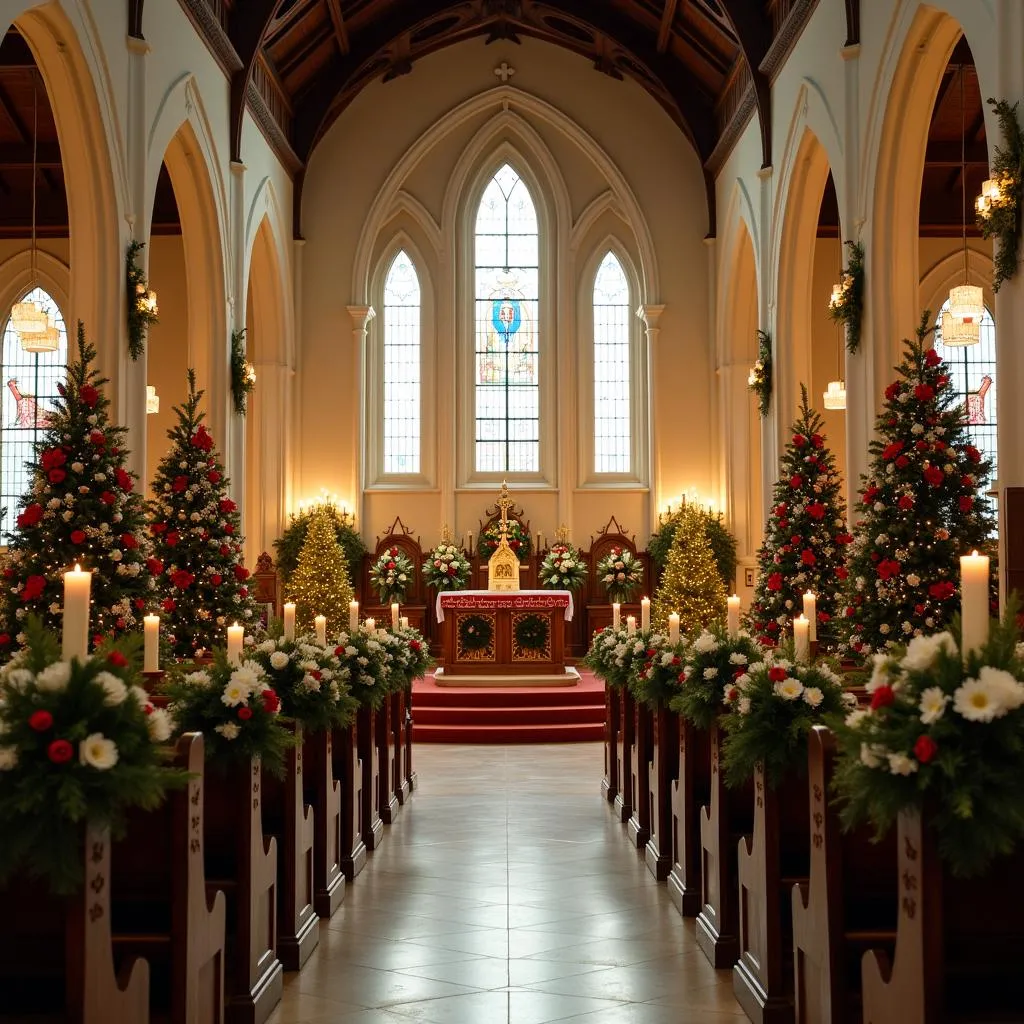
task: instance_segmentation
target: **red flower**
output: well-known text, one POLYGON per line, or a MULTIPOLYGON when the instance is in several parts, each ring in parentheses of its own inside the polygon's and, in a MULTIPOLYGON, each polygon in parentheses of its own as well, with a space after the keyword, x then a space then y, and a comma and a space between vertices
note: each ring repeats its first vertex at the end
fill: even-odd
POLYGON ((897 560, 887 559, 881 561, 878 565, 877 570, 879 578, 884 581, 889 579, 898 575, 901 569, 901 565, 897 560))
POLYGON ((99 393, 97 389, 91 385, 86 384, 80 389, 79 396, 82 402, 90 408, 94 408, 98 402, 99 398, 99 393))
POLYGON ((930 736, 923 734, 916 741, 914 747, 914 754, 918 761, 925 764, 931 761, 937 752, 938 746, 930 736))
POLYGON ((213 574, 210 579, 211 584, 214 586, 220 586, 222 582, 222 576, 219 574, 213 574))
POLYGON ((171 598, 165 598, 162 603, 162 608, 165 612, 170 613, 174 612, 176 608, 176 601, 171 598))
POLYGON ((972 510, 974 503, 974 497, 967 495, 965 495, 960 497, 958 502, 960 511, 966 513, 970 512, 972 510))
POLYGON ((263 709, 269 713, 276 713, 280 707, 280 698, 273 689, 269 688, 262 691, 263 709))
POLYGON ((41 575, 33 575, 28 577, 21 592, 21 601, 28 602, 39 598, 43 593, 47 582, 45 577, 41 575))
POLYGON ((107 656, 108 663, 116 667, 121 668, 128 666, 128 659, 120 652, 116 650, 112 650, 107 656))
POLYGON ((787 510, 787 504, 784 502, 780 502, 774 509, 774 514, 778 517, 784 516, 787 510))
POLYGON ((885 398, 890 401, 896 399, 899 394, 901 389, 901 385, 899 381, 893 381, 885 390, 885 398))
POLYGON ((36 525, 42 520, 44 513, 42 506, 38 503, 33 503, 26 507, 24 511, 17 517, 17 524, 20 528, 32 526, 36 525))
POLYGON ((71 532, 70 538, 73 544, 79 545, 85 542, 86 536, 85 532, 79 529, 77 529, 71 532))
POLYGON ((806 512, 814 519, 819 521, 824 518, 826 511, 826 506, 818 501, 807 506, 806 512))
POLYGON ((123 547, 129 550, 137 549, 138 545, 138 542, 134 535, 129 533, 121 534, 121 542, 123 547))
POLYGON ((902 469, 907 467, 910 463, 908 457, 904 455, 901 455, 896 458, 895 463, 894 463, 896 467, 902 469))
POLYGON ((163 562, 160 559, 153 557, 147 559, 146 563, 148 571, 154 576, 159 575, 163 572, 164 568, 163 562))
POLYGON ((191 439, 191 445, 202 451, 207 452, 211 450, 214 444, 212 436, 207 431, 205 425, 200 425, 191 439))
POLYGON ((250 574, 249 570, 243 566, 239 565, 235 565, 234 570, 235 579, 241 582, 249 578, 250 574))
POLYGON ((133 603, 135 608, 140 611, 144 609, 146 603, 144 599, 140 598, 136 598, 133 603))
POLYGON ((222 478, 220 473, 216 470, 212 470, 207 473, 207 478, 210 483, 215 484, 219 482, 222 478))
POLYGON ((223 528, 225 533, 229 535, 233 535, 234 531, 234 525, 230 523, 226 523, 223 528))
POLYGON ((69 741, 62 739, 51 741, 47 749, 48 758, 55 764, 64 764, 71 760, 73 753, 73 747, 69 741))
POLYGON ((391 556, 395 557, 399 554, 399 550, 397 546, 393 546, 390 550, 391 556))
POLYGON ((180 539, 180 534, 176 530, 172 530, 167 533, 165 540, 166 545, 170 547, 176 547, 180 539))
POLYGON ((133 488, 134 481, 130 473, 119 466, 115 472, 115 478, 118 486, 122 491, 130 492, 133 488))
POLYGON ((773 573, 769 575, 766 586, 769 591, 780 591, 782 587, 782 573, 773 573))
POLYGON ((915 444, 915 449, 919 452, 926 452, 929 448, 929 443, 924 440, 918 440, 915 444))
POLYGON ((906 511, 912 509, 914 505, 914 501, 912 496, 904 493, 898 500, 897 504, 899 509, 906 511))
POLYGON ((9 633, 0 633, 0 646, 6 646, 10 644, 11 638, 9 633))
POLYGON ((791 488, 797 489, 801 486, 803 482, 803 478, 798 474, 794 474, 790 479, 789 483, 791 488))
POLYGON ((167 523, 152 523, 150 526, 151 533, 155 536, 167 531, 167 523))
POLYGON ((952 597, 956 591, 953 583, 948 581, 942 581, 930 585, 928 591, 930 596, 939 600, 944 600, 952 597))
POLYGON ((794 446, 798 447, 802 447, 806 442, 806 438, 802 435, 798 434, 794 434, 792 438, 792 442, 794 446))
POLYGON ((835 570, 836 577, 840 580, 845 581, 848 577, 848 571, 845 566, 838 566, 835 570))
POLYGON ((29 718, 28 723, 33 730, 39 732, 43 732, 49 730, 53 724, 53 715, 47 710, 40 709, 33 712, 29 718))
POLYGON ((219 502, 219 508, 221 512, 225 514, 233 512, 237 509, 236 503, 227 497, 219 502))
POLYGON ((936 384, 941 387, 946 386, 950 381, 950 376, 947 374, 939 374, 936 378, 936 384))
POLYGON ((883 460, 890 461, 896 457, 904 449, 904 443, 901 439, 891 443, 884 448, 882 452, 883 460))
POLYGON ((396 565, 397 564, 393 561, 389 561, 386 563, 386 567, 389 571, 395 569, 396 565))
POLYGON ((251 719, 253 712, 248 706, 244 705, 238 708, 238 717, 244 721, 251 719))
POLYGON ((244 598, 248 597, 249 593, 248 587, 243 587, 239 588, 238 594, 240 598, 244 598))
POLYGON ((929 349, 925 354, 924 359, 925 365, 931 367, 938 366, 942 361, 942 360, 938 353, 933 349, 929 349))
POLYGON ((931 400, 935 394, 934 388, 930 385, 922 383, 915 386, 914 390, 915 398, 922 402, 931 400))
POLYGON ((219 552, 221 556, 227 556, 230 554, 230 550, 229 546, 225 544, 219 548, 219 552))
POLYGON ((787 677, 787 672, 784 668, 778 667, 773 667, 768 671, 769 681, 776 682, 784 681, 787 677))
POLYGON ((817 617, 819 622, 826 623, 831 620, 831 615, 824 611, 817 611, 817 617))
POLYGON ((920 603, 915 605, 915 614, 919 615, 923 615, 925 612, 925 605, 920 603))
POLYGON ((974 464, 980 463, 982 457, 979 449, 972 445, 966 445, 964 448, 964 454, 970 461, 976 463, 974 464))
POLYGON ((961 478, 961 485, 966 488, 973 489, 975 485, 975 481, 973 477, 969 475, 963 475, 961 478))
POLYGON ((809 548, 805 548, 801 553, 801 561, 803 565, 812 566, 816 563, 816 556, 809 548))
POLYGON ((811 437, 811 441, 813 446, 817 448, 822 448, 824 444, 824 440, 823 436, 817 433, 813 433, 811 437))
POLYGON ((49 471, 47 475, 50 483, 57 484, 61 483, 66 477, 66 472, 62 469, 56 468, 49 471))
POLYGON ((109 491, 103 491, 100 496, 101 502, 108 505, 112 505, 117 502, 116 495, 109 491))
POLYGON ((928 484, 934 487, 940 486, 944 479, 944 473, 938 466, 930 465, 924 469, 923 474, 924 478, 928 484))
POLYGON ((863 503, 866 505, 872 505, 880 492, 880 490, 877 486, 871 485, 863 492, 863 503))
POLYGON ((187 475, 177 475, 172 484, 172 491, 178 493, 185 491, 189 485, 189 480, 187 475))
POLYGON ((90 443, 98 447, 103 447, 106 443, 105 435, 100 430, 93 430, 89 436, 90 443))
POLYGON ((181 589, 185 589, 192 585, 195 579, 194 575, 186 570, 180 569, 171 574, 170 579, 175 586, 181 589))
POLYGON ((418 653, 422 650, 422 646, 419 642, 415 640, 410 640, 409 645, 410 649, 417 653, 418 653))
POLYGON ((53 448, 43 452, 41 458, 41 464, 44 471, 48 471, 66 464, 66 454, 61 448, 53 448))
POLYGON ((893 688, 887 685, 881 685, 873 691, 870 707, 874 710, 893 704, 895 695, 893 688))

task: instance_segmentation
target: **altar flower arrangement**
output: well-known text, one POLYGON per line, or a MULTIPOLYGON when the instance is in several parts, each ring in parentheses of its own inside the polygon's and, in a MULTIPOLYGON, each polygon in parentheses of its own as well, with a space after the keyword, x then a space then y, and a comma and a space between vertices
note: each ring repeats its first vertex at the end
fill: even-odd
POLYGON ((728 712, 736 706, 736 700, 726 701, 736 680, 748 673, 749 667, 762 661, 762 650, 748 632, 740 630, 731 638, 720 620, 713 623, 693 640, 686 649, 684 663, 677 676, 678 684, 676 694, 670 702, 670 708, 688 719, 697 728, 705 730, 710 728, 721 713, 728 712))
POLYGON ((169 738, 173 724, 167 712, 154 708, 146 691, 140 687, 136 663, 138 642, 103 647, 87 660, 60 660, 60 641, 33 616, 25 621, 26 647, 0 671, 0 857, 0 881, 20 870, 47 880, 53 893, 71 893, 81 885, 81 830, 84 822, 109 827, 114 838, 123 835, 127 810, 137 807, 151 810, 161 803, 168 787, 184 784, 184 774, 164 766, 168 752, 159 745, 169 738))
POLYGON ((913 638, 907 646, 875 656, 868 688, 870 705, 853 711, 837 729, 839 750, 834 786, 841 802, 841 820, 848 827, 869 821, 878 835, 886 833, 902 810, 919 808, 938 842, 939 854, 956 876, 981 874, 994 859, 1011 851, 1024 840, 1024 650, 1018 645, 1017 607, 1007 609, 1001 622, 992 624, 987 643, 963 658, 954 632, 913 638))
POLYGON ((632 659, 629 686, 636 700, 654 708, 666 705, 678 692, 687 653, 687 642, 683 637, 674 644, 666 634, 656 633, 647 637, 643 655, 632 659))
POLYGON ((169 700, 168 708, 181 732, 196 731, 204 734, 206 761, 221 771, 259 756, 265 768, 274 776, 283 777, 285 769, 285 753, 295 740, 279 719, 283 703, 262 664, 254 658, 246 657, 237 665, 229 664, 224 649, 217 649, 212 665, 191 672, 183 666, 173 668, 160 688, 169 700))
MULTIPOLYGON (((510 518, 507 522, 507 533, 508 545, 517 556, 521 564, 525 563, 531 551, 531 539, 529 534, 523 526, 516 519, 510 518)), ((495 521, 483 530, 478 541, 478 555, 484 561, 488 561, 497 549, 499 545, 501 536, 501 521, 495 521)))
POLYGON ((389 666, 390 658, 377 631, 371 631, 362 626, 355 630, 342 632, 339 637, 335 652, 340 664, 339 679, 347 684, 351 693, 362 707, 378 708, 391 690, 392 681, 389 666))
POLYGON ((384 551, 376 560, 370 570, 370 583, 377 592, 382 603, 402 602, 414 579, 414 567, 408 556, 396 545, 384 551))
POLYGON ((358 703, 350 694, 347 684, 341 677, 341 665, 333 645, 321 646, 313 635, 303 635, 290 642, 281 638, 268 638, 257 645, 248 658, 262 667, 267 685, 280 697, 281 714, 299 722, 306 731, 315 732, 347 725, 353 720, 358 703))
POLYGON ((471 574, 471 564, 459 548, 451 544, 441 543, 430 552, 424 562, 422 570, 424 581, 430 589, 453 591, 465 589, 469 585, 471 574))
POLYGON ((732 712, 719 720, 726 733, 722 754, 725 784, 735 788, 751 778, 757 765, 762 763, 768 785, 774 788, 790 770, 806 770, 806 737, 813 725, 822 723, 857 703, 852 694, 844 694, 842 676, 823 661, 810 665, 794 662, 790 651, 776 651, 749 665, 747 671, 723 683, 723 699, 732 712))
POLYGON ((539 574, 541 586, 545 588, 566 590, 575 593, 584 585, 587 575, 586 566, 578 549, 569 543, 556 542, 546 554, 540 567, 539 574))
POLYGON ((642 563, 629 550, 615 546, 598 563, 596 567, 597 576, 604 587, 609 603, 626 603, 632 598, 643 584, 644 573, 642 563))

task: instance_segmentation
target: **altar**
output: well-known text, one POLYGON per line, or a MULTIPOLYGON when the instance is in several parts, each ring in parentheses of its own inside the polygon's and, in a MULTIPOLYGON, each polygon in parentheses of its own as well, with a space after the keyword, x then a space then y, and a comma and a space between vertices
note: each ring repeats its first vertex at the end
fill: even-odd
POLYGON ((576 686, 581 678, 575 668, 564 665, 564 624, 572 619, 574 610, 572 593, 558 590, 519 590, 515 591, 441 591, 436 598, 436 617, 443 630, 441 663, 434 676, 438 686, 484 686, 509 687, 576 686))

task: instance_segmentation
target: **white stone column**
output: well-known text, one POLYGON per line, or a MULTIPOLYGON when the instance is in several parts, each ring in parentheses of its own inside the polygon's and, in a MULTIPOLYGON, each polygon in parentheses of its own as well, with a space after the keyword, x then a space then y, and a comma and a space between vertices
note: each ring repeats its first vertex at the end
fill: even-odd
MULTIPOLYGON (((212 429, 216 431, 223 423, 225 461, 231 482, 231 495, 238 505, 244 534, 247 529, 245 470, 245 417, 235 414, 230 385, 231 332, 246 328, 246 311, 245 164, 233 160, 230 165, 230 220, 227 243, 230 251, 225 254, 230 272, 228 303, 228 338, 214 338, 211 365, 211 396, 208 395, 212 429)), ((260 383, 257 373, 257 388, 260 383)))
POLYGON ((258 486, 250 488, 247 506, 246 564, 253 566, 260 553, 268 550, 287 524, 290 439, 287 427, 293 417, 292 396, 294 374, 288 366, 275 362, 260 362, 255 364, 259 392, 254 394, 250 412, 249 441, 253 447, 251 468, 258 486))
POLYGON ((351 377, 355 397, 349 406, 349 469, 347 486, 357 513, 357 529, 361 527, 364 518, 362 445, 365 410, 364 354, 369 324, 376 314, 371 305, 349 305, 347 308, 353 324, 352 372, 351 377))
POLYGON ((777 268, 773 268, 770 247, 767 240, 771 238, 773 201, 772 189, 773 167, 767 166, 756 172, 760 183, 760 211, 759 242, 756 253, 759 269, 759 293, 758 310, 761 329, 768 332, 772 339, 773 360, 776 370, 772 398, 767 416, 760 418, 761 430, 761 517, 763 523, 767 518, 772 492, 777 474, 779 451, 779 420, 785 421, 788 416, 788 406, 779 399, 781 392, 777 372, 778 341, 775 336, 775 296, 777 268))
POLYGON ((636 314, 644 324, 647 353, 647 391, 649 398, 648 421, 648 452, 650 489, 648 514, 649 518, 649 527, 652 533, 657 527, 658 510, 661 504, 662 472, 662 452, 659 440, 654 433, 654 425, 657 421, 658 409, 657 342, 660 331, 659 322, 665 308, 664 304, 646 304, 638 307, 636 314))
POLYGON ((750 367, 746 362, 721 365, 718 370, 724 465, 724 512, 737 542, 737 555, 740 561, 750 564, 760 543, 762 528, 762 511, 754 481, 760 477, 760 468, 755 457, 753 441, 760 429, 756 398, 750 393, 747 381, 750 367))

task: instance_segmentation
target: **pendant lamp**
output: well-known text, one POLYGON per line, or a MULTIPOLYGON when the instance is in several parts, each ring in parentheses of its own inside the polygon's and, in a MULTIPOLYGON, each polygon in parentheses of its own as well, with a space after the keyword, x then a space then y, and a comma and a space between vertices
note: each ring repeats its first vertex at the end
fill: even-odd
MULTIPOLYGON (((823 405, 826 410, 846 410, 846 390, 844 381, 842 377, 842 347, 843 327, 837 322, 837 379, 829 382, 823 395, 823 405)), ((843 247, 840 235, 839 243, 840 278, 838 284, 834 284, 829 302, 830 308, 834 309, 843 303, 848 285, 848 276, 842 272, 842 255, 843 247)))
POLYGON ((147 414, 154 414, 159 413, 160 407, 160 399, 156 391, 156 386, 146 385, 146 410, 147 414))

